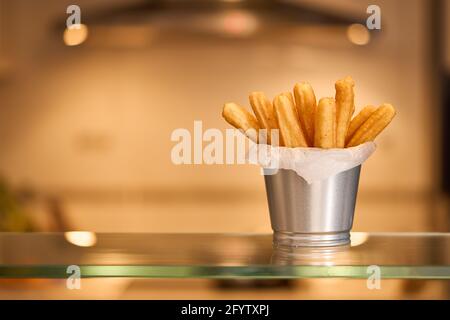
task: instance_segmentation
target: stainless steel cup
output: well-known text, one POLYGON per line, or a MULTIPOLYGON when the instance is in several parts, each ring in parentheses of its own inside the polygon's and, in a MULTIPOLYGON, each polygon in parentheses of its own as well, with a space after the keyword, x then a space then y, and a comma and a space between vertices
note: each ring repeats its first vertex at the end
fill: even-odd
POLYGON ((280 169, 275 175, 264 175, 272 228, 274 232, 273 241, 275 247, 286 246, 290 247, 313 246, 330 246, 345 245, 350 243, 350 231, 352 227, 361 165, 330 177, 322 181, 309 184, 292 170, 280 169))
POLYGON ((273 249, 271 259, 271 263, 277 265, 328 265, 332 262, 339 264, 340 263, 345 264, 348 259, 348 253, 351 245, 342 245, 344 246, 318 247, 289 247, 281 246, 273 249))

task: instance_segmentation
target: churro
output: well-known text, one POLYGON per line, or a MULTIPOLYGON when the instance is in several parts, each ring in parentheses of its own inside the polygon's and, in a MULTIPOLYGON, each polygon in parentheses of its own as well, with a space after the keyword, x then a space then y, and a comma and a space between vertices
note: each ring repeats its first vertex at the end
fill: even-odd
POLYGON ((253 141, 262 144, 276 145, 275 136, 280 141, 278 145, 293 148, 297 147, 338 148, 353 147, 375 139, 386 126, 392 121, 396 112, 393 106, 389 104, 383 104, 377 108, 371 105, 365 106, 356 116, 351 118, 355 110, 354 101, 354 80, 349 76, 335 82, 336 98, 322 98, 318 103, 313 89, 309 83, 303 81, 294 85, 293 93, 286 91, 276 96, 272 103, 263 92, 251 92, 248 98, 255 116, 244 108, 234 103, 228 103, 224 105, 222 115, 233 126, 243 131, 253 141))
POLYGON ((311 147, 314 143, 314 125, 315 119, 314 119, 316 108, 316 98, 313 90, 310 84, 306 82, 302 82, 294 85, 294 94, 296 106, 298 113, 300 122, 305 134, 308 143, 311 147))
POLYGON ((307 143, 302 131, 295 106, 292 100, 285 94, 283 93, 275 97, 274 102, 274 108, 277 121, 280 132, 280 135, 286 147, 308 147, 307 143))
MULTIPOLYGON (((263 129, 267 129, 267 143, 271 145, 271 136, 272 134, 271 129, 278 129, 278 127, 274 112, 273 106, 271 102, 265 95, 263 92, 252 92, 249 96, 249 101, 251 105, 253 111, 259 123, 259 127, 263 129)), ((281 141, 280 140, 280 145, 283 145, 281 141)))
POLYGON ((244 108, 234 103, 226 103, 223 108, 222 115, 226 121, 236 128, 242 130, 249 138, 255 142, 259 141, 258 140, 258 131, 260 127, 256 118, 249 112, 244 108))
POLYGON ((363 108, 351 121, 347 132, 346 143, 348 143, 356 131, 371 115, 377 108, 374 106, 370 105, 363 108))
POLYGON ((347 134, 348 129, 351 118, 354 111, 354 93, 353 91, 354 83, 353 79, 349 75, 346 78, 339 80, 335 83, 336 97, 335 95, 336 105, 336 147, 341 148, 345 147, 345 141, 347 134))
MULTIPOLYGON (((295 107, 295 103, 294 98, 291 92, 287 91, 286 92, 282 92, 281 95, 284 95, 289 98, 289 99, 294 105, 295 107)), ((296 111, 297 113, 297 108, 296 111)))
POLYGON ((346 147, 351 147, 356 146, 369 141, 373 141, 384 128, 391 122, 394 117, 396 113, 394 107, 390 104, 383 104, 374 111, 370 116, 356 131, 353 136, 348 143, 346 147))
POLYGON ((322 148, 326 149, 335 147, 335 133, 336 111, 336 106, 334 98, 322 98, 319 102, 315 115, 315 124, 314 145, 315 147, 322 148))

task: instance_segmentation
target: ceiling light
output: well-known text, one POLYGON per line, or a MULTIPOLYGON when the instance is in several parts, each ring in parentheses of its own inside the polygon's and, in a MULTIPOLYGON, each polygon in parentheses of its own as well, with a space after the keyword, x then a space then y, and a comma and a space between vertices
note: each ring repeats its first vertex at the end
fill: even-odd
POLYGON ((350 42, 357 45, 366 45, 369 43, 370 39, 370 34, 368 30, 364 25, 360 24, 351 24, 347 29, 347 36, 350 42))

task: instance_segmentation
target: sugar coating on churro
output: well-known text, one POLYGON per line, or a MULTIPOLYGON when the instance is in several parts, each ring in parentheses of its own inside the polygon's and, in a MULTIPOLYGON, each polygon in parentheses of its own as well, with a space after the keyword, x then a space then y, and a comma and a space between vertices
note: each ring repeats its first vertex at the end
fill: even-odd
POLYGON ((377 109, 356 131, 351 139, 347 145, 347 147, 351 147, 356 146, 369 141, 373 141, 384 128, 391 122, 394 117, 396 113, 394 107, 390 104, 384 104, 377 108, 377 109))
POLYGON ((301 82, 296 84, 293 89, 296 106, 302 128, 304 130, 305 136, 310 146, 314 145, 314 127, 316 107, 316 98, 313 89, 309 83, 305 82, 301 82))
POLYGON ((308 147, 307 143, 302 131, 298 118, 295 106, 292 100, 285 94, 281 94, 276 96, 274 100, 274 108, 277 121, 280 132, 280 135, 286 147, 308 147))
MULTIPOLYGON (((250 104, 259 124, 260 128, 264 129, 268 129, 267 132, 267 141, 269 145, 271 142, 271 133, 272 135, 271 129, 277 129, 278 127, 274 112, 274 109, 271 101, 267 98, 263 92, 252 92, 249 96, 249 100, 250 104)), ((279 144, 282 145, 282 143, 279 144)))
MULTIPOLYGON (((285 92, 283 92, 279 95, 284 95, 289 98, 289 99, 294 105, 295 107, 295 103, 294 98, 291 92, 287 91, 285 92)), ((296 111, 297 113, 297 110, 296 111)))
POLYGON ((377 108, 374 106, 370 105, 365 107, 351 120, 347 133, 346 139, 346 143, 348 143, 356 131, 371 115, 377 108))
POLYGON ((243 130, 248 137, 258 143, 277 145, 289 147, 305 147, 312 146, 320 148, 340 148, 356 146, 375 139, 394 117, 396 112, 393 106, 389 104, 384 104, 377 108, 371 105, 366 106, 352 119, 355 107, 354 102, 354 80, 349 76, 335 82, 336 98, 322 98, 317 104, 314 90, 308 82, 301 82, 294 85, 293 92, 285 91, 276 96, 272 103, 263 92, 251 92, 248 98, 255 116, 242 107, 234 103, 228 103, 224 105, 222 114, 226 121, 238 129, 243 130))
POLYGON ((249 112, 244 108, 234 103, 226 103, 223 108, 222 115, 226 121, 236 128, 244 131, 253 141, 257 142, 257 133, 260 127, 256 118, 249 112))
POLYGON ((347 131, 350 123, 351 118, 354 112, 354 83, 353 79, 349 75, 343 79, 337 81, 335 84, 336 96, 335 94, 336 106, 336 147, 341 148, 345 147, 345 140, 347 135, 347 131))
POLYGON ((335 100, 332 98, 322 98, 319 102, 317 108, 315 116, 315 127, 314 142, 314 146, 320 148, 335 148, 335 135, 336 109, 335 100))

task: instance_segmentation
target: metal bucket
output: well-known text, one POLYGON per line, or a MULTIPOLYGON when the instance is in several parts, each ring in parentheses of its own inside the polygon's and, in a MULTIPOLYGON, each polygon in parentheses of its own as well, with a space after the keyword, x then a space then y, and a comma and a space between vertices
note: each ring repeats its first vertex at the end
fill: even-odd
POLYGON ((357 194, 361 165, 320 181, 309 184, 292 170, 280 169, 275 175, 264 175, 269 208, 271 223, 274 234, 273 238, 274 246, 300 247, 333 246, 350 244, 350 231, 352 227, 357 194))

